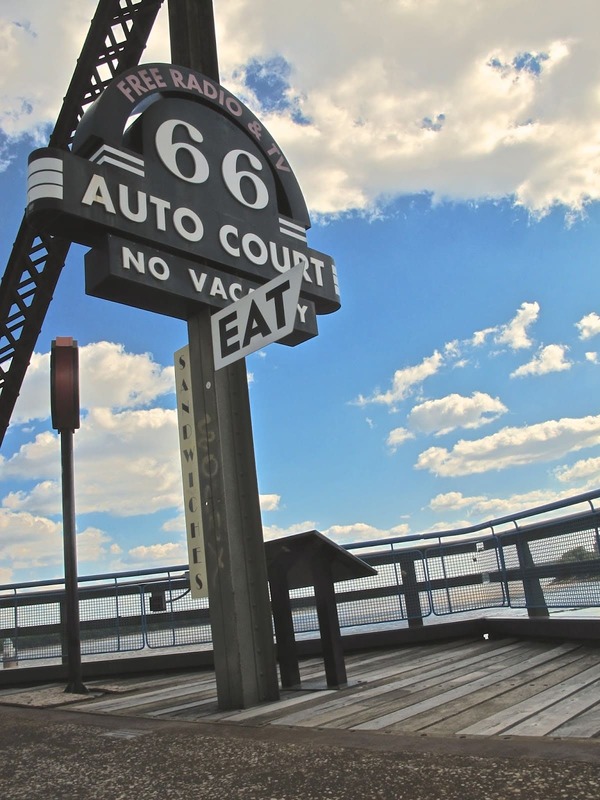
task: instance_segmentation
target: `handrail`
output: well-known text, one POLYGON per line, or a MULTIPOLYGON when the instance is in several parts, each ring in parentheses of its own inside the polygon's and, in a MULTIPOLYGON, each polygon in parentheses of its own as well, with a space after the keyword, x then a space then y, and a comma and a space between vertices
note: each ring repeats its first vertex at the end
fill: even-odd
MULTIPOLYGON (((336 584, 335 595, 341 627, 346 630, 359 626, 400 625, 416 628, 441 617, 493 609, 547 618, 554 610, 582 609, 600 618, 600 508, 556 516, 501 531, 493 530, 507 520, 513 522, 574 505, 599 496, 600 492, 591 492, 490 522, 451 531, 346 544, 376 569, 375 575, 336 584), (468 536, 486 530, 486 535, 468 536)), ((210 610, 205 599, 196 600, 190 596, 187 564, 81 577, 80 605, 83 654, 88 655, 190 645, 208 646, 211 640, 210 610)), ((20 661, 65 658, 64 580, 57 579, 0 586, 0 654, 16 652, 20 661)), ((294 627, 297 633, 316 631, 317 619, 314 593, 300 589, 291 593, 294 627)))
MULTIPOLYGON (((583 503, 600 498, 600 489, 576 495, 547 504, 466 527, 441 531, 421 533, 349 543, 341 545, 345 550, 356 550, 384 546, 399 544, 437 539, 440 544, 442 539, 464 536, 490 529, 490 536, 494 536, 494 528, 521 519, 529 518, 583 503)), ((144 576, 168 574, 176 572, 186 572, 190 569, 187 563, 173 566, 132 570, 116 573, 104 573, 78 577, 80 583, 108 580, 119 580, 144 576)), ((63 578, 34 581, 0 585, 0 592, 27 589, 33 589, 59 585, 65 582, 63 578)), ((564 521, 580 515, 582 519, 600 513, 600 509, 594 509, 592 504, 592 510, 573 517, 560 518, 564 521)), ((549 523, 548 519, 531 526, 520 528, 513 532, 529 532, 536 527, 549 523)))
MULTIPOLYGON (((600 498, 600 489, 577 495, 547 504, 466 527, 441 531, 412 534, 390 538, 386 538, 364 542, 358 542, 342 545, 347 549, 356 549, 376 547, 383 545, 396 544, 433 539, 440 539, 467 535, 509 523, 558 510, 600 498)), ((592 507, 592 512, 585 512, 590 516, 600 511, 592 507)), ((546 524, 546 521, 538 523, 538 525, 546 524)), ((517 531, 525 530, 517 526, 517 531)), ((528 526, 529 531, 534 526, 528 526)))

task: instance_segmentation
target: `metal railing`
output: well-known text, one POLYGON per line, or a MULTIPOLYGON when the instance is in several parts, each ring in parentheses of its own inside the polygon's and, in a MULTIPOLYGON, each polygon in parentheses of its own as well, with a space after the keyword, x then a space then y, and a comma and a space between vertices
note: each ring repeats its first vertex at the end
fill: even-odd
MULTIPOLYGON (((515 609, 532 617, 549 615, 552 609, 600 608, 600 510, 594 509, 593 500, 600 497, 600 490, 468 528, 349 544, 344 547, 377 569, 377 575, 336 584, 337 608, 342 631, 361 626, 402 625, 417 627, 441 618, 491 609, 515 609), (582 504, 589 506, 589 510, 557 516, 582 504)), ((82 653, 84 657, 174 647, 211 646, 208 601, 191 598, 186 564, 168 568, 89 576, 79 580, 82 653)), ((65 594, 63 580, 22 583, 0 586, 0 647, 4 668, 28 661, 44 659, 54 662, 66 657, 64 622, 65 594)), ((312 588, 291 591, 295 633, 308 634, 319 629, 312 588)))

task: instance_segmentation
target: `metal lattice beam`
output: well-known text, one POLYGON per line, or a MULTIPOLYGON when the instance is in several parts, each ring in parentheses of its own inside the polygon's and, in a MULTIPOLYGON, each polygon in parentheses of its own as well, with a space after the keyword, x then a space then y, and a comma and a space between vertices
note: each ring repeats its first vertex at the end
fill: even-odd
MULTIPOLYGON (((60 238, 40 235, 23 219, 0 286, 0 445, 4 437, 28 366, 71 242, 60 238)), ((163 0, 100 0, 49 142, 50 146, 67 149, 86 108, 97 98, 116 75, 138 63, 163 0)))

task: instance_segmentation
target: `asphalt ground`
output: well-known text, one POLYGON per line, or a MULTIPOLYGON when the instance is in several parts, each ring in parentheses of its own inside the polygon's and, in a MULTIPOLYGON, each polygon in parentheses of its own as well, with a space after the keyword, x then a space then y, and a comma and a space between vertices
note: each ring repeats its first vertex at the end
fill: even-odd
POLYGON ((5 800, 232 800, 388 800, 504 800, 521 797, 530 800, 596 800, 600 795, 600 741, 531 739, 410 737, 379 733, 291 728, 264 728, 102 715, 47 708, 18 707, 5 704, 0 706, 0 799, 5 800))

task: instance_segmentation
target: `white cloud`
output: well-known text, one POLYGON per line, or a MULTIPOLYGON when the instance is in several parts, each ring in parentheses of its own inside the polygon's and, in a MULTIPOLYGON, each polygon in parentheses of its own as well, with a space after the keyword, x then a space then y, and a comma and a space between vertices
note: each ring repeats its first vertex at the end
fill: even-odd
POLYGON ((11 419, 11 425, 22 424, 33 420, 50 418, 50 353, 42 354, 33 352, 11 419))
MULTIPOLYGON (((357 405, 379 404, 387 406, 395 412, 398 404, 418 391, 425 380, 437 374, 444 366, 463 367, 468 363, 469 350, 482 347, 491 336, 496 345, 516 350, 532 346, 527 330, 537 321, 540 309, 538 302, 523 302, 512 319, 505 324, 486 328, 474 333, 472 337, 464 340, 452 340, 417 364, 396 370, 393 376, 391 388, 386 391, 376 390, 369 396, 361 395, 353 402, 357 405)), ((475 428, 494 420, 508 410, 500 400, 482 392, 476 391, 468 398, 455 393, 436 400, 425 401, 415 406, 408 416, 408 428, 398 427, 390 432, 387 444, 394 450, 407 440, 414 437, 413 432, 445 434, 459 427, 475 428)), ((563 356, 567 347, 552 344, 542 352, 539 368, 548 371, 568 368, 568 363, 563 358, 561 363, 557 349, 561 347, 563 356)))
MULTIPOLYGON (((62 523, 56 522, 40 515, 0 508, 0 562, 9 562, 12 569, 24 569, 63 565, 63 534, 62 523)), ((77 538, 78 560, 84 563, 99 561, 111 551, 112 541, 107 534, 96 528, 90 527, 78 533, 77 538)))
POLYGON ((555 474, 558 480, 563 483, 569 483, 585 481, 586 485, 592 483, 596 486, 600 486, 600 457, 596 457, 578 461, 570 467, 561 467, 555 470, 555 474))
POLYGON ((571 369, 572 363, 565 358, 568 347, 564 345, 552 344, 542 348, 532 360, 522 365, 512 372, 510 378, 532 375, 541 375, 553 372, 565 371, 571 369))
POLYGON ((531 0, 525 13, 519 0, 509 0, 500 6, 449 0, 395 4, 377 0, 366 17, 359 1, 320 3, 307 1, 297 10, 281 14, 275 0, 228 3, 218 10, 222 68, 228 76, 238 63, 240 52, 260 60, 279 52, 292 66, 288 96, 296 99, 310 126, 292 122, 291 113, 270 116, 269 124, 299 172, 313 208, 333 212, 352 204, 366 207, 376 195, 429 189, 438 196, 485 197, 514 194, 522 204, 544 210, 557 201, 576 207, 599 194, 598 178, 589 167, 589 140, 598 124, 595 106, 597 23, 593 2, 581 1, 574 16, 560 0, 531 0), (318 26, 306 23, 318 18, 318 26))
MULTIPOLYGON (((446 513, 452 511, 463 511, 467 510, 470 515, 478 515, 478 521, 483 521, 512 514, 551 503, 568 496, 571 492, 560 492, 549 490, 533 490, 525 493, 515 494, 502 498, 490 497, 486 495, 466 496, 457 491, 440 494, 430 500, 429 508, 438 513, 446 513)), ((474 523, 463 521, 459 525, 465 527, 474 523)), ((458 523, 453 523, 453 527, 459 527, 458 523)))
POLYGON ((479 347, 483 345, 488 337, 497 332, 498 328, 496 327, 491 327, 480 330, 474 333, 471 341, 472 346, 479 347))
MULTIPOLYGON (((138 354, 128 353, 122 344, 101 341, 79 348, 80 378, 80 402, 82 409, 101 407, 120 409, 144 407, 163 395, 174 392, 174 367, 163 367, 155 362, 150 353, 138 354)), ((36 419, 50 418, 50 353, 33 353, 31 360, 12 419, 12 424, 20 424, 36 419)))
POLYGON ((304 521, 285 528, 274 526, 264 526, 264 540, 280 538, 312 530, 316 530, 339 544, 346 544, 361 541, 369 541, 373 539, 387 538, 409 534, 409 528, 407 524, 403 523, 386 530, 380 529, 365 523, 360 522, 342 525, 336 524, 326 528, 319 529, 315 521, 304 521))
POLYGON ((0 509, 0 561, 8 561, 14 569, 45 566, 49 564, 60 564, 63 556, 62 549, 62 526, 44 517, 27 513, 14 513, 6 509, 0 509))
POLYGON ((587 361, 591 363, 596 364, 598 363, 598 353, 593 351, 590 351, 585 353, 585 357, 587 361))
MULTIPOLYGON (((173 368, 158 365, 149 354, 126 353, 124 346, 101 341, 80 348, 81 404, 88 412, 82 414, 82 425, 74 436, 76 506, 78 513, 105 512, 120 516, 150 514, 160 509, 181 507, 182 498, 176 411, 159 408, 144 408, 174 389, 173 368)), ((7 509, 44 515, 60 513, 61 505, 59 436, 46 430, 24 445, 8 459, 0 457, 3 481, 11 478, 36 483, 32 486, 7 493, 2 502, 7 509)), ((15 413, 16 422, 49 417, 49 354, 36 354, 32 358, 15 413)))
POLYGON ((128 551, 128 560, 134 563, 141 568, 158 564, 165 565, 170 565, 183 563, 187 563, 188 556, 186 546, 184 542, 167 542, 144 546, 144 545, 133 548, 128 551))
POLYGON ((539 314, 540 307, 537 302, 529 303, 529 302, 522 303, 515 316, 510 322, 500 328, 498 333, 494 338, 495 343, 506 345, 514 350, 527 348, 531 347, 532 342, 528 336, 528 329, 532 324, 536 322, 539 314))
POLYGON ((347 544, 355 542, 370 541, 377 539, 384 539, 406 535, 410 532, 408 524, 402 523, 389 529, 380 529, 365 523, 358 522, 346 525, 333 525, 321 532, 325 535, 340 544, 347 544))
POLYGON ((186 529, 185 517, 183 512, 162 524, 161 529, 162 531, 171 533, 174 532, 180 533, 184 533, 186 529))
POLYGON ((83 562, 97 562, 102 560, 109 553, 114 556, 120 552, 120 547, 112 542, 111 537, 101 530, 96 528, 91 527, 77 535, 77 553, 78 561, 83 562))
MULTIPOLYGON (((391 388, 386 391, 376 390, 369 396, 361 395, 354 401, 356 405, 363 406, 370 404, 387 405, 392 411, 401 402, 418 391, 425 380, 437 374, 445 365, 462 366, 467 362, 463 357, 465 349, 482 347, 491 335, 495 344, 508 347, 514 350, 530 347, 532 343, 528 335, 528 328, 537 321, 540 309, 538 302, 523 302, 509 323, 476 331, 471 338, 463 341, 453 340, 443 346, 444 355, 438 350, 417 364, 399 369, 394 372, 391 388)), ((410 428, 418 431, 446 433, 458 427, 474 428, 494 419, 507 410, 500 400, 481 392, 474 392, 470 398, 452 394, 445 398, 425 402, 415 407, 409 417, 410 428)), ((409 437, 404 428, 398 428, 390 434, 389 446, 396 447, 409 437)), ((551 345, 544 356, 544 366, 551 361, 555 369, 557 364, 555 348, 561 346, 551 345)))
POLYGON ((431 356, 424 358, 420 364, 403 368, 395 371, 392 382, 392 388, 385 392, 377 391, 370 397, 359 396, 356 401, 357 405, 364 406, 368 404, 381 404, 393 407, 410 395, 429 377, 436 374, 444 362, 441 352, 435 351, 431 356))
POLYGON ((25 443, 15 454, 8 459, 0 456, 0 466, 2 470, 2 479, 10 478, 33 479, 43 477, 57 482, 60 475, 60 446, 59 437, 55 434, 48 431, 37 435, 33 441, 25 443))
POLYGON ((600 317, 596 312, 592 312, 586 315, 578 322, 574 324, 579 330, 579 338, 582 340, 586 340, 600 334, 600 317))
POLYGON ((398 427, 389 432, 386 444, 395 452, 404 442, 415 438, 414 433, 403 427, 398 427))
POLYGON ((0 567, 0 585, 13 583, 14 572, 12 569, 4 567, 0 567))
MULTIPOLYGON (((577 14, 562 0, 530 0, 524 12, 522 0, 508 0, 500 5, 459 0, 425 0, 416 4, 374 0, 367 16, 361 0, 306 1, 296 8, 287 3, 283 14, 279 0, 238 0, 215 7, 222 82, 246 98, 263 119, 294 166, 312 210, 326 212, 372 208, 378 199, 396 194, 429 191, 437 198, 486 198, 513 195, 520 204, 540 213, 559 202, 576 210, 600 196, 599 155, 590 147, 600 130, 596 105, 598 32, 596 0, 578 0, 577 14), (291 66, 281 108, 261 111, 250 87, 244 84, 244 62, 269 59, 279 55, 291 66)), ((5 0, 0 11, 0 39, 4 56, 0 90, 3 110, 0 127, 11 135, 34 131, 55 118, 95 7, 93 0, 62 0, 60 14, 55 13, 53 4, 30 0, 5 0), (52 64, 52 70, 39 69, 39 64, 52 64)), ((160 28, 153 33, 144 59, 169 60, 164 9, 160 28)))
POLYGON ((470 507, 477 503, 486 499, 484 496, 470 497, 465 497, 461 492, 455 491, 439 494, 432 499, 429 504, 429 508, 436 512, 443 512, 459 510, 470 507))
POLYGON ((278 510, 281 498, 279 494, 265 494, 259 496, 260 503, 260 507, 262 511, 274 511, 278 510))
POLYGON ((461 520, 457 519, 450 522, 444 521, 439 521, 427 529, 427 531, 421 531, 421 533, 445 533, 469 527, 474 523, 468 519, 461 520))
MULTIPOLYGON (((75 435, 75 490, 77 513, 105 512, 119 516, 150 514, 161 509, 181 506, 182 498, 176 415, 176 411, 157 408, 113 413, 104 408, 90 410, 83 426, 75 435)), ((3 504, 11 509, 40 514, 55 514, 60 512, 61 497, 58 470, 60 459, 56 435, 47 433, 39 435, 34 442, 23 446, 15 455, 3 464, 4 477, 17 476, 38 481, 32 489, 12 492, 4 498, 3 504)))
POLYGON ((468 398, 455 393, 439 399, 426 401, 414 407, 410 413, 408 419, 410 428, 421 433, 434 433, 438 435, 445 434, 460 427, 469 429, 473 429, 492 422, 508 410, 500 400, 482 392, 475 392, 468 398))
POLYGON ((531 347, 532 343, 528 336, 527 329, 536 322, 541 308, 537 302, 523 302, 517 311, 513 319, 503 325, 491 326, 475 332, 470 340, 464 343, 477 348, 483 346, 491 336, 495 344, 504 345, 514 350, 531 347))
POLYGON ((417 469, 425 469, 436 475, 450 477, 502 470, 511 467, 558 459, 571 452, 600 444, 600 416, 589 416, 581 418, 567 418, 552 420, 521 428, 507 427, 487 437, 473 441, 460 440, 450 449, 432 447, 421 453, 415 465, 417 469))
POLYGON ((0 127, 8 136, 17 136, 27 133, 35 135, 42 141, 45 137, 44 127, 55 120, 93 14, 95 5, 94 0, 62 0, 59 14, 54 3, 41 3, 36 0, 3 0, 0 12, 0 48, 3 54, 3 67, 0 79, 0 95, 2 99, 0 118, 0 127))
POLYGON ((136 354, 126 352, 123 345, 104 341, 82 347, 80 353, 81 404, 83 408, 102 407, 123 409, 144 407, 163 395, 174 392, 174 370, 172 366, 164 367, 156 363, 150 353, 136 354))
POLYGON ((266 541, 308 531, 317 529, 315 521, 304 521, 284 528, 276 525, 271 525, 263 526, 263 536, 266 541))

